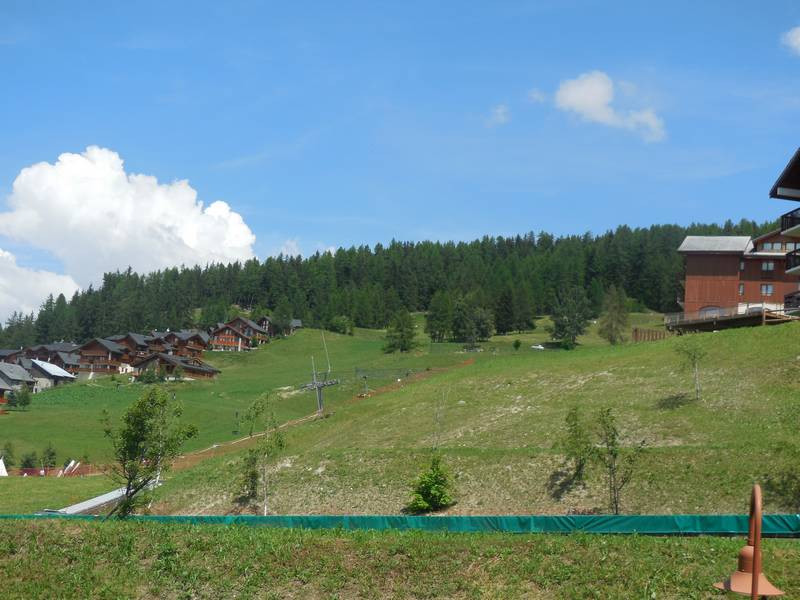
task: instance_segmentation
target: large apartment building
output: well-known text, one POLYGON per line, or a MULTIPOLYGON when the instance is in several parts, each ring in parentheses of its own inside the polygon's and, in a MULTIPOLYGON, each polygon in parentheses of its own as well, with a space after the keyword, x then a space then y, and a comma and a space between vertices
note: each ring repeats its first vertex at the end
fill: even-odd
MULTIPOLYGON (((781 216, 780 228, 756 238, 745 236, 687 236, 678 250, 685 257, 685 273, 683 309, 686 313, 699 313, 700 317, 713 317, 724 310, 745 314, 763 309, 778 310, 786 306, 797 307, 800 300, 800 214, 799 207, 781 216)), ((800 149, 794 155, 770 191, 770 197, 800 202, 800 149)))

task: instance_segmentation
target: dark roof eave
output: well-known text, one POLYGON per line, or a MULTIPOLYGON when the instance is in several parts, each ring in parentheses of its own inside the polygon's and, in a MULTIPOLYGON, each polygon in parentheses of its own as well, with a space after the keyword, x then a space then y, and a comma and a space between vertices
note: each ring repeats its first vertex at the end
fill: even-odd
POLYGON ((800 148, 798 148, 771 188, 769 195, 772 198, 796 201, 800 201, 800 148))

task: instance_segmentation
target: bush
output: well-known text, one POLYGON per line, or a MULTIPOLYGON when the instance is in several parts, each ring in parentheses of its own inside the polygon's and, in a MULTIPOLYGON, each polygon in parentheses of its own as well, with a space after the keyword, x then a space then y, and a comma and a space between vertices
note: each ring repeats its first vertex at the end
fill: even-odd
POLYGON ((26 469, 32 469, 38 467, 38 458, 36 452, 30 452, 23 455, 21 459, 21 468, 26 469))
POLYGON ((165 381, 164 378, 159 372, 152 368, 148 368, 139 375, 138 379, 139 383, 146 384, 153 384, 165 381))
POLYGON ((521 342, 519 339, 515 339, 513 343, 513 347, 515 351, 518 351, 519 350, 521 346, 521 342))
POLYGON ((420 475, 412 487, 412 499, 404 511, 417 514, 441 510, 454 504, 451 479, 449 474, 442 464, 441 457, 435 453, 427 470, 420 475))
POLYGON ((328 329, 334 332, 342 334, 353 335, 353 322, 346 316, 341 315, 331 318, 328 329))

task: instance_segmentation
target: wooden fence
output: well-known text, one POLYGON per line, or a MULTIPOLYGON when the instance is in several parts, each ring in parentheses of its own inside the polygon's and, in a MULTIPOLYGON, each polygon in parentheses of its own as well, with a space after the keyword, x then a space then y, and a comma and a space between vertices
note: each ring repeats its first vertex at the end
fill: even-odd
POLYGON ((646 342, 662 340, 667 338, 669 334, 664 330, 657 330, 634 327, 632 331, 632 342, 646 342))

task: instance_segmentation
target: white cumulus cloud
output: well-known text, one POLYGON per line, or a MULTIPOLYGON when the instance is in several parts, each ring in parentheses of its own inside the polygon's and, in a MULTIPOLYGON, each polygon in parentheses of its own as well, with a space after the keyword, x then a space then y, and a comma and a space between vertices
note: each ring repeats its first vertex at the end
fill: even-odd
POLYGON ((54 164, 42 162, 23 169, 15 180, 8 201, 9 210, 0 214, 0 234, 50 252, 62 262, 67 273, 83 286, 98 279, 103 272, 131 267, 139 273, 179 265, 190 265, 243 260, 253 257, 254 234, 241 217, 226 202, 216 201, 206 206, 197 197, 197 192, 184 180, 161 184, 154 176, 126 173, 122 158, 113 150, 92 146, 81 154, 63 153, 54 164))
POLYGON ((576 114, 587 121, 630 130, 640 134, 645 141, 653 142, 663 140, 666 134, 663 121, 652 108, 622 111, 612 106, 615 88, 614 83, 608 75, 601 71, 593 71, 579 75, 576 79, 562 81, 555 95, 556 108, 576 114))
POLYGON ((55 298, 61 292, 69 299, 73 293, 79 289, 78 284, 69 276, 56 274, 51 272, 25 268, 17 265, 15 257, 11 253, 0 249, 0 316, 4 319, 15 311, 20 311, 26 314, 36 311, 47 296, 52 293, 55 298))
POLYGON ((786 46, 794 53, 800 55, 800 26, 797 26, 782 34, 781 38, 781 42, 786 46))
POLYGON ((504 104, 498 104, 491 109, 489 116, 487 120, 487 125, 492 126, 497 126, 507 124, 511 119, 511 115, 509 107, 504 104))

